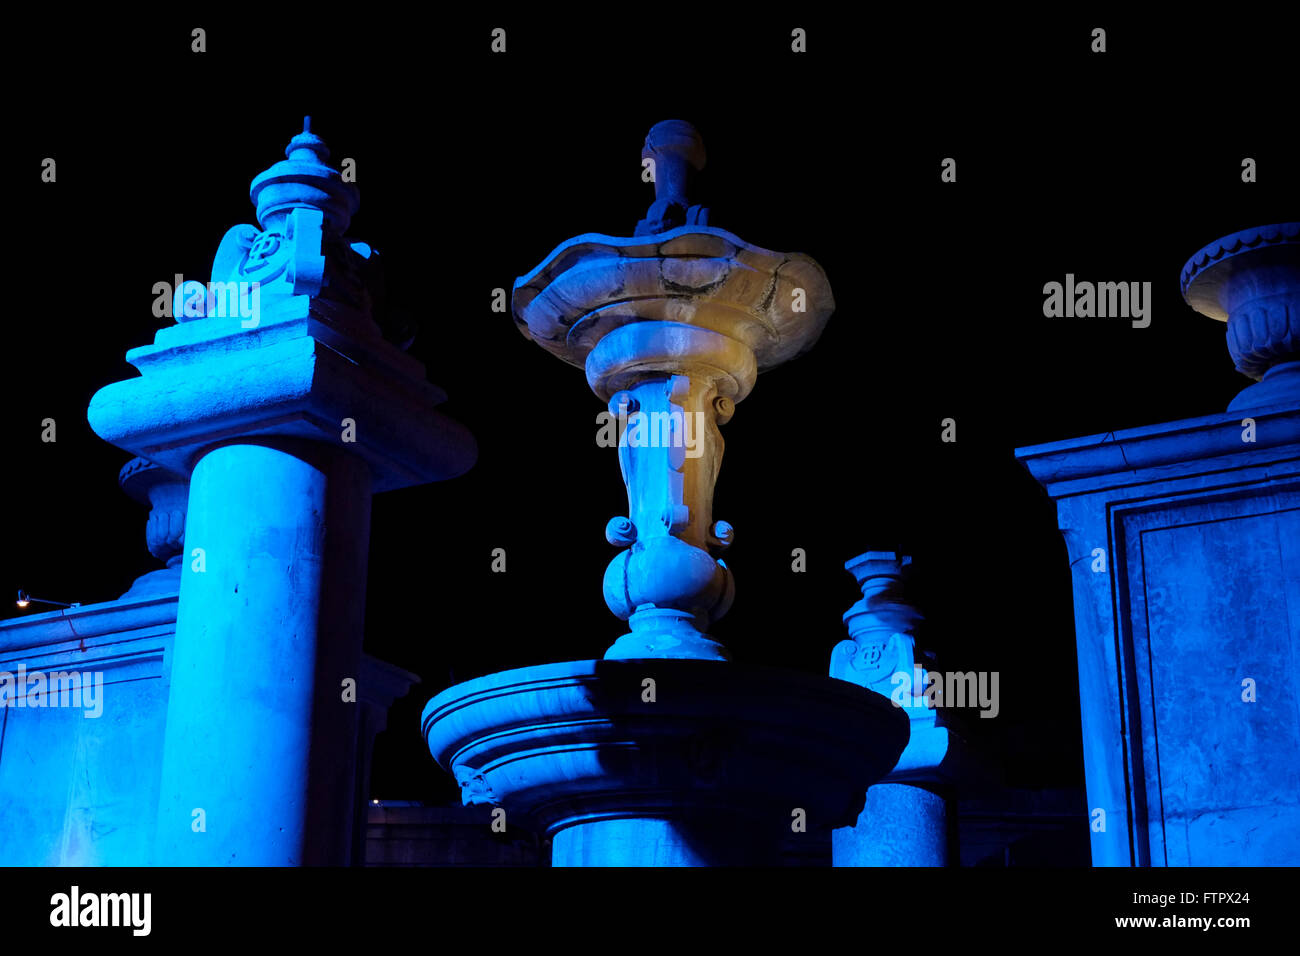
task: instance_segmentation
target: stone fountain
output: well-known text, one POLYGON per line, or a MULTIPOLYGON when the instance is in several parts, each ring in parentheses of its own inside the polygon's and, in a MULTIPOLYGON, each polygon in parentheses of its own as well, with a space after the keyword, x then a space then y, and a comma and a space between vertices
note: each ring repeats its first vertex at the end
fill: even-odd
POLYGON ((711 211, 689 199, 693 175, 705 166, 704 144, 691 124, 670 120, 652 127, 641 155, 654 172, 656 200, 629 238, 587 233, 564 242, 514 285, 513 316, 524 335, 558 358, 584 369, 589 386, 624 427, 617 447, 629 511, 609 521, 605 537, 621 550, 606 569, 603 594, 609 609, 629 626, 600 659, 546 664, 493 674, 448 688, 426 705, 421 726, 432 755, 461 784, 464 802, 501 806, 509 817, 551 838, 553 865, 772 865, 795 834, 850 825, 857 819, 867 787, 893 768, 908 739, 908 718, 884 697, 842 680, 740 664, 710 631, 731 605, 735 589, 732 572, 718 555, 732 543, 734 528, 713 516, 712 499, 723 453, 721 430, 754 386, 758 373, 798 356, 814 344, 835 307, 828 281, 817 263, 805 255, 764 250, 708 223, 711 211))

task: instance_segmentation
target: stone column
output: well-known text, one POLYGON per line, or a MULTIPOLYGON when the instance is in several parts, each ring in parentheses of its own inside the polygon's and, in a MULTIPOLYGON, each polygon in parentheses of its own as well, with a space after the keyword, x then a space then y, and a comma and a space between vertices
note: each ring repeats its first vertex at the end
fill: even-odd
POLYGON ((208 287, 189 282, 176 291, 176 325, 159 331, 154 344, 127 353, 142 376, 108 386, 93 397, 88 416, 98 435, 190 480, 171 689, 163 757, 155 862, 167 865, 282 865, 347 863, 351 845, 360 663, 371 493, 453 477, 471 466, 475 447, 466 431, 434 410, 445 396, 425 381, 423 367, 384 339, 375 306, 377 258, 368 245, 343 238, 358 203, 356 189, 325 163, 329 152, 308 127, 289 143, 286 158, 254 179, 251 191, 261 229, 237 225, 221 240, 208 287))
POLYGON ((945 728, 937 725, 937 712, 926 704, 927 674, 916 654, 914 628, 923 618, 905 597, 912 558, 892 552, 867 552, 846 562, 845 567, 854 577, 864 594, 843 616, 852 639, 840 642, 831 654, 830 676, 853 683, 888 698, 909 716, 910 732, 908 743, 892 771, 867 791, 864 808, 855 825, 835 830, 832 836, 834 866, 943 866, 949 863, 949 848, 955 839, 954 782, 960 741, 945 728))
POLYGON ((1300 862, 1300 737, 1293 704, 1300 690, 1295 669, 1280 663, 1294 658, 1300 583, 1300 223, 1284 223, 1236 232, 1203 248, 1182 269, 1183 297, 1198 312, 1227 323, 1228 349, 1239 371, 1259 380, 1231 401, 1229 412, 1018 449, 1017 456, 1056 502, 1073 581, 1092 857, 1095 865, 1295 865, 1300 862))
POLYGON ((907 720, 885 700, 841 681, 739 665, 709 630, 733 601, 733 576, 718 554, 732 542, 732 527, 712 514, 712 498, 724 448, 720 430, 753 387, 758 374, 811 348, 834 308, 829 285, 820 267, 807 256, 763 250, 709 224, 709 211, 687 198, 688 176, 704 166, 704 148, 693 126, 672 120, 652 128, 642 155, 654 159, 656 199, 630 239, 588 233, 565 242, 514 286, 513 312, 522 333, 556 356, 585 370, 588 383, 619 424, 615 443, 628 497, 628 514, 610 520, 605 537, 621 550, 604 574, 604 600, 629 627, 600 660, 540 665, 486 676, 448 689, 428 703, 422 727, 434 758, 460 781, 465 803, 491 803, 552 840, 552 865, 697 866, 777 863, 788 834, 845 825, 857 818, 866 786, 894 764, 905 740, 907 720))

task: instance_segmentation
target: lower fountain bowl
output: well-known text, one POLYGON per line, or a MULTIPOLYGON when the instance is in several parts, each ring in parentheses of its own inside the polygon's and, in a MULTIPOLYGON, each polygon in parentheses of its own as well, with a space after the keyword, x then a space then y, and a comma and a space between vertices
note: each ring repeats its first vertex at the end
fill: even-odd
POLYGON ((718 661, 649 659, 580 661, 541 665, 492 674, 447 689, 427 703, 421 727, 433 757, 460 782, 464 802, 503 806, 509 818, 553 839, 554 865, 695 865, 772 863, 790 832, 853 825, 863 806, 866 788, 892 770, 908 740, 910 720, 885 697, 833 678, 718 661))

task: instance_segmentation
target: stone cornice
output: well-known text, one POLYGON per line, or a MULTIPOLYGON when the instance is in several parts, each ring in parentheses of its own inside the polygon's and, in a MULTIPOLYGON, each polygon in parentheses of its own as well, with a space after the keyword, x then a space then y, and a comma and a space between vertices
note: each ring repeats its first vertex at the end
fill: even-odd
POLYGON ((125 634, 159 626, 174 625, 176 618, 177 595, 173 593, 135 601, 114 601, 31 615, 0 621, 0 651, 39 647, 66 641, 76 641, 107 635, 125 634))
POLYGON ((132 350, 127 356, 144 374, 102 388, 93 398, 87 415, 93 428, 103 439, 187 477, 205 449, 229 439, 276 436, 298 438, 335 446, 361 456, 370 464, 376 492, 445 479, 462 473, 474 462, 475 443, 464 427, 434 410, 445 396, 421 376, 401 375, 411 360, 385 342, 372 343, 371 348, 391 353, 393 363, 376 363, 346 347, 342 340, 332 345, 321 323, 304 314, 291 314, 250 329, 240 329, 238 320, 209 319, 163 330, 156 345, 132 350), (355 442, 343 442, 343 419, 355 421, 355 442))
POLYGON ((1016 456, 1054 499, 1124 485, 1300 459, 1300 410, 1291 405, 1251 409, 1243 414, 1225 414, 1176 421, 1016 449, 1016 456), (1254 421, 1254 442, 1243 441, 1245 417, 1254 421))

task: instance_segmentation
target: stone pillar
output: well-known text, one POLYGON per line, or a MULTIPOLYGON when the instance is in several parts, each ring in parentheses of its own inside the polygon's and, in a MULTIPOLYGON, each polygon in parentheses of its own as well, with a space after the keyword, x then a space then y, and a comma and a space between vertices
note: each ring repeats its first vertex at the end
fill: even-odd
POLYGON ((852 639, 841 641, 831 653, 830 676, 867 688, 899 705, 909 717, 910 740, 892 771, 867 791, 865 805, 855 825, 835 830, 832 835, 834 866, 943 866, 949 864, 949 847, 955 840, 954 782, 960 741, 937 723, 937 712, 926 704, 927 673, 916 655, 914 629, 923 617, 906 599, 906 585, 912 558, 892 552, 867 552, 846 562, 845 567, 855 578, 864 596, 843 615, 852 639))
POLYGON ((680 657, 725 660, 729 655, 705 630, 728 610, 735 592, 731 571, 709 551, 726 549, 734 535, 729 523, 712 521, 713 489, 722 458, 723 442, 719 427, 731 419, 737 402, 749 394, 757 374, 754 353, 742 343, 705 328, 664 321, 624 325, 603 337, 586 360, 588 379, 596 393, 607 400, 611 416, 626 422, 618 452, 629 499, 629 516, 612 518, 605 533, 610 544, 626 547, 607 568, 604 584, 606 603, 632 629, 607 651, 606 658, 680 657))
POLYGON ((734 598, 733 575, 718 554, 732 542, 733 529, 712 514, 712 498, 724 448, 720 430, 753 387, 758 374, 811 348, 834 308, 829 285, 820 267, 807 256, 763 250, 707 223, 710 211, 688 199, 688 177, 704 165, 704 145, 691 125, 673 120, 652 128, 642 155, 654 159, 656 199, 630 239, 590 233, 568 240, 514 286, 513 313, 521 332, 551 353, 580 368, 607 411, 628 497, 628 514, 610 520, 605 537, 621 550, 604 574, 604 600, 629 629, 599 660, 540 665, 491 675, 449 688, 427 704, 422 728, 434 759, 457 777, 466 803, 491 803, 552 841, 552 864, 675 866, 779 863, 784 836, 853 822, 867 785, 894 765, 905 741, 907 719, 886 700, 840 681, 739 665, 710 631, 734 598))
POLYGON ((950 787, 932 790, 918 783, 895 783, 881 782, 868 789, 863 811, 854 827, 837 829, 832 836, 833 865, 839 867, 855 866, 936 867, 949 865, 949 847, 954 837, 955 813, 950 787))
POLYGON ((1300 860, 1300 735, 1294 709, 1300 678, 1285 662, 1294 659, 1300 591, 1300 222, 1242 230, 1211 244, 1192 257, 1181 274, 1184 297, 1195 310, 1226 323, 1229 350, 1239 371, 1259 380, 1232 400, 1230 412, 1019 449, 1017 455, 1056 503, 1073 579, 1083 733, 1093 859, 1095 865, 1297 865, 1300 860))
POLYGON ((254 179, 251 192, 261 227, 235 226, 222 238, 208 286, 188 282, 175 291, 176 322, 126 357, 143 375, 105 387, 92 400, 88 417, 99 436, 189 480, 181 584, 159 803, 156 863, 168 865, 282 865, 347 863, 352 840, 358 697, 371 494, 459 475, 473 463, 474 444, 464 429, 434 410, 445 396, 425 381, 423 367, 384 339, 374 304, 378 280, 375 254, 369 246, 344 238, 358 195, 326 161, 329 152, 308 126, 286 149, 286 158, 254 179))
POLYGON ((367 836, 367 824, 371 797, 370 780, 374 747, 377 736, 387 728, 389 710, 394 702, 408 693, 412 685, 420 682, 419 676, 363 653, 361 659, 360 701, 361 705, 358 728, 353 833, 351 860, 353 866, 366 866, 367 836))

